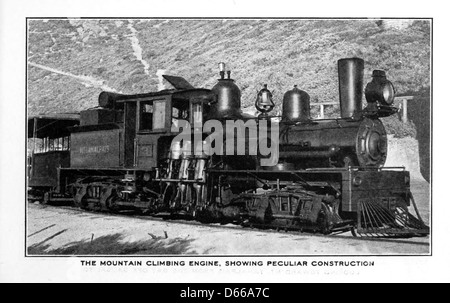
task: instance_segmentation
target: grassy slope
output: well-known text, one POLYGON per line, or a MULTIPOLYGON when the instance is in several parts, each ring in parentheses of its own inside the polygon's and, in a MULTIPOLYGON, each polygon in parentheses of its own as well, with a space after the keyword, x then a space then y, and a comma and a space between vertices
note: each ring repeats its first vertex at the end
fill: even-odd
MULTIPOLYGON (((358 56, 365 60, 365 81, 369 82, 372 69, 384 69, 395 84, 398 94, 414 94, 430 88, 430 24, 424 21, 414 21, 408 27, 401 29, 379 26, 375 20, 172 20, 136 20, 131 24, 125 20, 32 20, 29 24, 29 61, 79 76, 87 76, 97 80, 104 80, 104 84, 122 93, 137 93, 157 90, 156 70, 163 69, 169 74, 182 76, 195 86, 210 88, 215 84, 217 76, 217 63, 223 60, 232 71, 232 76, 241 89, 243 106, 247 107, 253 104, 257 92, 265 82, 272 91, 279 111, 283 94, 295 84, 310 94, 313 102, 338 101, 337 74, 337 60, 346 57, 358 56), (130 37, 132 33, 130 26, 136 29, 143 59, 149 64, 149 74, 145 73, 144 66, 133 53, 130 37)), ((28 96, 29 114, 76 111, 97 105, 97 97, 102 88, 89 85, 73 78, 29 66, 28 96)), ((391 132, 410 134, 409 130, 396 124, 395 118, 387 121, 391 132)))

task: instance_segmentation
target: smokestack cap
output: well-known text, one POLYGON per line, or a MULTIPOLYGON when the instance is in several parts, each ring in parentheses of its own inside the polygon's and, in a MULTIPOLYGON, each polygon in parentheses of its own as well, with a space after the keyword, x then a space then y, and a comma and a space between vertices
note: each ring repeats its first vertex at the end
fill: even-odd
POLYGON ((381 70, 373 70, 372 75, 372 77, 386 77, 386 75, 385 71, 381 70))

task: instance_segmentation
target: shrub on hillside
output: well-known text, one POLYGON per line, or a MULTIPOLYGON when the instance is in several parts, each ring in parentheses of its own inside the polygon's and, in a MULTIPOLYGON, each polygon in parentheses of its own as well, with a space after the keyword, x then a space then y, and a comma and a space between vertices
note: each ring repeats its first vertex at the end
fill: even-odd
POLYGON ((386 129, 387 134, 391 134, 395 136, 397 138, 410 137, 416 138, 417 131, 415 126, 414 123, 410 122, 409 121, 405 123, 398 119, 399 118, 395 115, 381 119, 386 129))
MULTIPOLYGON (((29 20, 28 41, 29 61, 76 75, 91 76, 122 93, 138 93, 158 90, 157 70, 166 70, 167 74, 181 76, 197 87, 212 88, 218 76, 217 63, 222 61, 226 63, 242 92, 242 106, 247 107, 254 105, 256 93, 266 82, 270 90, 274 90, 274 100, 277 106, 276 110, 280 110, 283 94, 295 85, 309 93, 313 102, 339 102, 337 67, 337 59, 356 56, 365 60, 365 83, 369 82, 373 69, 383 69, 394 84, 399 95, 430 88, 430 21, 417 19, 401 29, 393 27, 383 27, 375 20, 190 20, 183 19, 176 20, 71 20, 29 20), (134 56, 130 38, 131 28, 135 28, 137 38, 142 49, 142 59, 150 65, 145 73, 143 63, 134 56)), ((96 103, 98 89, 90 96, 94 90, 72 80, 55 80, 37 68, 29 68, 28 75, 30 115, 37 112, 63 112, 83 109, 83 105, 96 103), (46 100, 55 100, 49 104, 46 100)), ((404 125, 394 119, 386 119, 388 132, 400 137, 414 133, 413 124, 404 125)), ((335 117, 340 110, 329 107, 324 114, 328 117, 335 117)), ((316 115, 317 107, 311 111, 316 115)))

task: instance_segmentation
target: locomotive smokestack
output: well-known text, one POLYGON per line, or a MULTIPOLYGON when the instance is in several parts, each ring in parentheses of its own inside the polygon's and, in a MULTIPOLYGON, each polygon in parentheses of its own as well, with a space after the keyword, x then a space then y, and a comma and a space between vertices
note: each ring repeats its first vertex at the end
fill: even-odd
POLYGON ((338 60, 338 67, 339 89, 340 102, 341 118, 356 118, 361 113, 362 109, 363 82, 364 74, 364 60, 359 58, 347 58, 338 60))

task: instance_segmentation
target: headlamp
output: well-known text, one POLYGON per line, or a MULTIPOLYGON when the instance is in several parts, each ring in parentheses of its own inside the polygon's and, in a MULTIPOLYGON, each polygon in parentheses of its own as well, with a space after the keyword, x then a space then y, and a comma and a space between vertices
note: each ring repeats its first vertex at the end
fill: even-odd
POLYGON ((378 70, 374 70, 372 74, 373 78, 371 82, 367 84, 365 91, 365 95, 367 102, 371 103, 378 102, 383 105, 392 106, 395 96, 395 89, 393 85, 390 81, 386 79, 386 75, 384 71, 378 70))

